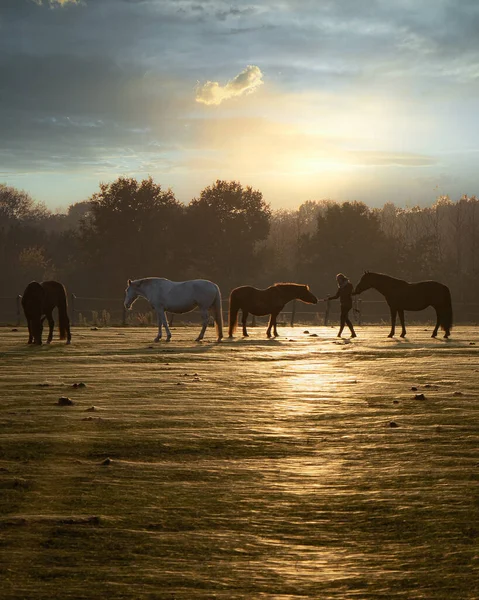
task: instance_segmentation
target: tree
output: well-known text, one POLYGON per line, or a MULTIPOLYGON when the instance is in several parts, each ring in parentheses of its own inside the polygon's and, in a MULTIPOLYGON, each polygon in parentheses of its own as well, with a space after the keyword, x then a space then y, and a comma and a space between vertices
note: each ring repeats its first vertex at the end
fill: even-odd
POLYGON ((215 184, 204 189, 198 199, 193 199, 187 208, 188 238, 191 250, 190 257, 192 275, 213 278, 229 286, 241 284, 252 280, 260 267, 260 250, 257 244, 267 238, 270 225, 271 211, 269 206, 264 200, 261 192, 249 186, 244 188, 239 182, 217 180, 215 184))
POLYGON ((184 208, 175 198, 172 190, 163 191, 160 185, 153 182, 151 177, 140 182, 133 178, 120 177, 111 184, 101 183, 99 192, 90 199, 90 211, 87 218, 83 220, 81 225, 82 243, 88 265, 90 279, 94 281, 98 289, 111 292, 122 289, 127 278, 138 278, 148 276, 168 276, 175 258, 175 248, 177 240, 176 223, 184 208))
POLYGON ((301 251, 303 270, 311 275, 321 293, 325 293, 335 287, 334 278, 338 272, 342 272, 352 279, 358 279, 364 270, 384 270, 394 273, 394 242, 386 237, 381 230, 378 214, 362 202, 345 202, 341 204, 330 204, 324 213, 318 215, 316 232, 301 239, 301 251))
POLYGON ((40 247, 27 247, 22 249, 18 258, 18 262, 19 268, 25 281, 29 282, 33 280, 41 281, 53 279, 56 275, 55 269, 50 259, 46 258, 45 253, 45 249, 40 247))

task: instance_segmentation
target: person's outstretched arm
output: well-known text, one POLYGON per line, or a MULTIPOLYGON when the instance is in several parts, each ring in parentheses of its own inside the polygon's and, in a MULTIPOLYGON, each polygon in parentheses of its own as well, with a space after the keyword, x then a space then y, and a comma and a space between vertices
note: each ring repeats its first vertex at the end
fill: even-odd
POLYGON ((333 296, 329 296, 328 295, 327 300, 331 300, 339 298, 340 292, 340 290, 339 287, 335 295, 333 296))

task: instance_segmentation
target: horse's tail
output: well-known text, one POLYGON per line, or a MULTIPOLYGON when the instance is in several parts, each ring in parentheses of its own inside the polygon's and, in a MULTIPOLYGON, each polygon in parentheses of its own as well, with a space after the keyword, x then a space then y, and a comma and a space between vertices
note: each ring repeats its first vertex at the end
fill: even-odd
POLYGON ((441 315, 441 327, 446 333, 448 336, 453 324, 453 314, 451 296, 449 288, 445 286, 444 300, 444 304, 443 309, 441 315))
POLYGON ((58 304, 57 304, 59 319, 59 329, 60 339, 62 340, 70 336, 70 323, 68 315, 68 307, 66 291, 63 285, 59 284, 61 285, 61 290, 59 287, 58 300, 58 304))
POLYGON ((229 302, 229 331, 228 333, 229 337, 232 337, 234 332, 236 331, 238 314, 240 307, 236 297, 235 290, 233 290, 230 295, 229 302))
POLYGON ((220 289, 216 285, 217 289, 215 297, 213 308, 215 324, 217 335, 218 342, 223 338, 223 324, 222 305, 222 301, 220 289))

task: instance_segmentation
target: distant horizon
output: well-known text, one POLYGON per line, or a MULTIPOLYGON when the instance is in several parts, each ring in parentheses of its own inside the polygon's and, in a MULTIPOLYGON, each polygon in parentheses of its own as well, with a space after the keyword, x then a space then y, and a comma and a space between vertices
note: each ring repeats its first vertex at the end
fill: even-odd
POLYGON ((145 0, 141 2, 83 0, 3 0, 0 12, 0 77, 3 85, 0 100, 0 182, 24 190, 54 211, 88 199, 98 189, 99 181, 110 182, 122 175, 142 179, 150 175, 164 188, 172 188, 180 201, 186 203, 217 179, 236 180, 261 191, 273 208, 291 208, 311 199, 330 198, 338 202, 358 200, 374 208, 390 201, 399 206, 425 206, 444 194, 454 199, 475 194, 479 187, 476 162, 479 155, 479 46, 475 40, 479 24, 479 6, 475 0, 425 0, 419 4, 404 0, 392 4, 386 0, 302 2, 291 0, 254 2, 239 0, 233 6, 222 0, 145 0))

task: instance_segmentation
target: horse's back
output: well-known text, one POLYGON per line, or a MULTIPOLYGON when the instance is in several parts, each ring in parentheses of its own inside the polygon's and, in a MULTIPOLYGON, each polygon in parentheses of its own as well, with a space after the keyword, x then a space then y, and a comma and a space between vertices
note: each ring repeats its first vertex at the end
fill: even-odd
POLYGON ((423 295, 428 298, 439 298, 445 295, 449 294, 449 289, 446 285, 436 281, 432 280, 427 280, 419 282, 409 284, 409 288, 412 293, 419 295, 423 295))
POLYGON ((210 307, 220 293, 219 287, 214 283, 208 280, 202 279, 196 279, 179 282, 175 282, 168 280, 164 280, 163 289, 160 293, 159 298, 160 303, 168 310, 175 312, 189 312, 198 306, 202 309, 210 307))
POLYGON ((45 292, 45 309, 49 311, 53 310, 53 308, 58 307, 59 310, 67 308, 67 297, 65 288, 63 284, 57 281, 51 280, 42 282, 41 286, 45 292))
POLYGON ((266 289, 259 289, 253 286, 241 286, 232 290, 230 297, 230 304, 247 311, 257 316, 263 316, 271 313, 276 303, 275 301, 276 295, 273 285, 266 289))
POLYGON ((45 291, 53 293, 60 295, 62 295, 66 293, 65 288, 63 284, 57 281, 51 280, 47 280, 49 281, 43 281, 41 285, 45 291))
POLYGON ((230 299, 240 303, 254 301, 264 298, 267 290, 259 289, 253 286, 246 285, 244 286, 240 286, 232 290, 230 295, 230 299))
POLYGON ((388 302, 392 303, 405 310, 423 310, 429 306, 435 306, 450 302, 450 293, 447 286, 439 282, 430 280, 408 283, 403 286, 399 286, 393 291, 389 295, 385 294, 388 302))

